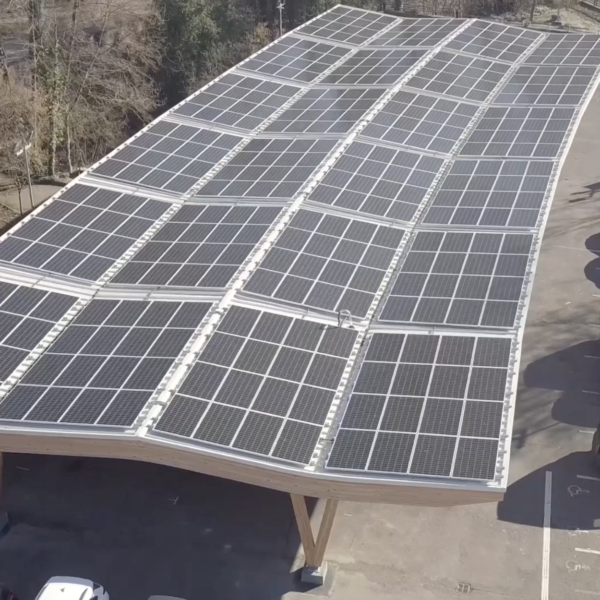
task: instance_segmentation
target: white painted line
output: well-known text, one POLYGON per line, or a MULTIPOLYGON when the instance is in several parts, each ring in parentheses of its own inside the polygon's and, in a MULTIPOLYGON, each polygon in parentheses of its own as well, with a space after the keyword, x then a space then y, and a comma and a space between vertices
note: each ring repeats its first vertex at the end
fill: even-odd
POLYGON ((600 592, 591 591, 589 590, 585 590, 575 589, 576 592, 583 594, 600 596, 600 592))
POLYGON ((581 475, 577 475, 577 478, 586 480, 599 481, 600 481, 600 478, 589 476, 581 475))
POLYGON ((580 433, 591 434, 595 433, 595 430, 591 429, 579 429, 578 432, 580 433))
POLYGON ((543 532, 543 556, 542 571, 541 594, 541 600, 548 600, 549 596, 549 579, 550 557, 551 525, 551 508, 552 486, 552 471, 546 471, 545 480, 545 494, 544 509, 543 532))
POLYGON ((575 548, 575 551, 585 553, 591 554, 600 555, 600 551, 591 549, 575 548))

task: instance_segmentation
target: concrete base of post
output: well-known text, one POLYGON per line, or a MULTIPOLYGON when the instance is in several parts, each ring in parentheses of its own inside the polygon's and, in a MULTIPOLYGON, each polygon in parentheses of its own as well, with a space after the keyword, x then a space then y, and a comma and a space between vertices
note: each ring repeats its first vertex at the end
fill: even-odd
POLYGON ((320 586, 324 585, 327 574, 328 567, 327 562, 323 562, 319 567, 305 566, 302 570, 301 575, 301 579, 302 583, 308 584, 316 586, 320 586))

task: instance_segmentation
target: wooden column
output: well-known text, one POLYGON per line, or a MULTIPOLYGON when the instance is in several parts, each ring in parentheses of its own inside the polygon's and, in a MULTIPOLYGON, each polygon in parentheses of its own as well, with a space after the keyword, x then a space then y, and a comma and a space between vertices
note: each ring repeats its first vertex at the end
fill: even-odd
POLYGON ((305 497, 300 495, 290 494, 295 516, 305 556, 306 566, 316 569, 320 568, 323 562, 325 552, 333 524, 338 504, 338 500, 328 499, 315 542, 307 509, 305 497))

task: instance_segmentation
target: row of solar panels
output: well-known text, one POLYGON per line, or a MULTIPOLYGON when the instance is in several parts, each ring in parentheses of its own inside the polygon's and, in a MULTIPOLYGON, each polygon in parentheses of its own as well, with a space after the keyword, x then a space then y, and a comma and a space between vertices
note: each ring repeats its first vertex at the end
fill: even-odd
POLYGON ((355 361, 357 379, 327 465, 333 469, 491 480, 495 478, 500 434, 505 428, 515 347, 510 336, 456 332, 462 328, 505 331, 515 326, 526 296, 529 275, 553 173, 580 107, 596 80, 596 36, 554 37, 496 24, 440 19, 411 21, 339 7, 264 50, 186 102, 124 146, 0 242, 0 260, 10 267, 111 284, 117 294, 123 284, 195 290, 196 302, 93 300, 21 378, 18 366, 64 316, 74 298, 50 292, 22 314, 13 308, 36 289, 8 286, 0 310, 0 352, 8 358, 0 376, 18 383, 0 405, 0 420, 57 427, 131 428, 146 413, 149 400, 162 389, 217 305, 201 301, 207 291, 230 286, 287 213, 286 207, 305 189, 314 188, 243 285, 240 299, 256 306, 268 298, 274 309, 231 307, 149 434, 306 465, 319 455, 319 441, 341 414, 335 407, 355 361), (355 322, 371 314, 387 288, 379 319, 389 323, 447 327, 443 334, 372 333, 356 359, 365 323, 354 329, 331 327, 336 313, 349 310, 355 322), (343 140, 404 75, 407 84, 375 113, 351 145, 343 140), (343 149, 315 187, 307 185, 339 149, 343 149), (294 306, 324 317, 292 318, 294 306), (456 34, 440 52, 422 50, 456 34), (399 258, 400 270, 391 285, 387 279, 399 258), (534 46, 552 43, 541 56, 534 46), (358 43, 385 48, 350 48, 358 43), (319 36, 345 45, 318 42, 319 36), (495 60, 525 63, 515 67, 495 60), (500 106, 485 106, 492 97, 500 106))

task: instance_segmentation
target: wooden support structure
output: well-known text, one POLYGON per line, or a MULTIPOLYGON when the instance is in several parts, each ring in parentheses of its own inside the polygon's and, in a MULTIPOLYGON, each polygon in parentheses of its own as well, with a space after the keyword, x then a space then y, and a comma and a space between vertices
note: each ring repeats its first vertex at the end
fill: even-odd
POLYGON ((327 499, 325 508, 317 536, 315 542, 306 504, 305 496, 290 494, 296 520, 305 557, 306 567, 317 570, 322 566, 325 552, 332 528, 338 504, 338 500, 332 499, 327 499))

